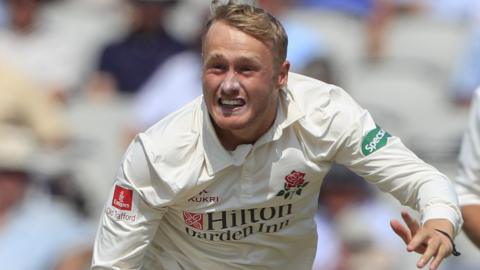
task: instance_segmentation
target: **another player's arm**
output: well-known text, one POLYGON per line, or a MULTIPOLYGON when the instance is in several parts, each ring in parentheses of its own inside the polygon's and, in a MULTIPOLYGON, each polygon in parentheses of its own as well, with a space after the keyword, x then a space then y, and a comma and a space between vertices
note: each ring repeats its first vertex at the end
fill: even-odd
POLYGON ((477 247, 480 248, 480 205, 466 205, 461 208, 463 217, 464 217, 464 222, 463 229, 464 231, 467 235, 477 247))
POLYGON ((475 93, 469 117, 468 126, 463 138, 461 149, 459 156, 459 173, 455 180, 457 195, 458 193, 462 213, 464 220, 463 230, 476 246, 480 248, 480 196, 479 192, 480 188, 480 87, 475 93))

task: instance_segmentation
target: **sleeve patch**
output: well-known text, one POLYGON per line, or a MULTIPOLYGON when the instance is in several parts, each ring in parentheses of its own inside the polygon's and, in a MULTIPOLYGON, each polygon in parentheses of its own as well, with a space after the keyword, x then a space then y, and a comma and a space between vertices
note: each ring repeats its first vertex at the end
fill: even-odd
POLYGON ((112 206, 120 210, 125 210, 129 211, 132 209, 133 191, 129 189, 121 187, 117 185, 116 184, 114 191, 113 199, 112 202, 112 206))
POLYGON ((391 135, 379 126, 376 126, 376 128, 368 132, 369 133, 363 137, 361 149, 364 156, 367 156, 378 150, 386 145, 389 137, 391 137, 391 135))

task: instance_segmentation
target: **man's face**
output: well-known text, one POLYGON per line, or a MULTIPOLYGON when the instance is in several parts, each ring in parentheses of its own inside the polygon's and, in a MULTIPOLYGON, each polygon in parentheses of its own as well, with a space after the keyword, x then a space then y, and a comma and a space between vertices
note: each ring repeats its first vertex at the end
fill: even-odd
POLYGON ((205 38, 203 52, 203 91, 208 110, 213 121, 220 139, 224 143, 224 139, 228 140, 235 136, 242 143, 252 143, 268 130, 275 118, 278 98, 279 88, 287 83, 288 62, 282 63, 280 67, 275 67, 274 54, 271 48, 259 40, 241 31, 222 22, 217 21, 210 28, 205 38))

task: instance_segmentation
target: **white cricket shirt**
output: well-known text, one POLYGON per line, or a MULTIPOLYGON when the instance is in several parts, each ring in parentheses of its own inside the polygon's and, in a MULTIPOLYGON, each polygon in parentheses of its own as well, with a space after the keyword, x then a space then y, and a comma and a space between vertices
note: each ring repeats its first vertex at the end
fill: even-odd
POLYGON ((94 249, 93 269, 281 269, 310 270, 315 253, 317 241, 314 218, 320 186, 333 161, 343 164, 384 191, 392 194, 402 203, 421 210, 422 221, 434 218, 448 218, 458 230, 462 221, 453 187, 445 176, 419 159, 396 138, 377 126, 368 112, 360 107, 342 89, 300 75, 290 74, 288 87, 281 91, 277 117, 271 129, 253 145, 240 145, 233 153, 224 149, 215 134, 204 102, 201 97, 160 121, 144 133, 139 134, 127 151, 102 217, 94 249))
POLYGON ((476 90, 476 91, 474 96, 469 119, 468 126, 463 138, 459 159, 459 173, 456 182, 456 188, 459 199, 460 205, 480 204, 480 88, 476 90))

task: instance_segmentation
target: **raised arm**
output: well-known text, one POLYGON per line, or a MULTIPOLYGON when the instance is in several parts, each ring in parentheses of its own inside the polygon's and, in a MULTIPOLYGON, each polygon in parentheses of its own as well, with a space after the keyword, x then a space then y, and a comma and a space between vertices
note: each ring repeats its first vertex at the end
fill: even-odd
MULTIPOLYGON (((362 109, 352 101, 345 98, 349 107, 359 107, 351 110, 355 112, 341 120, 343 124, 339 125, 341 132, 334 160, 348 167, 353 171, 384 191, 394 196, 401 204, 406 205, 420 212, 421 218, 420 225, 413 231, 411 226, 402 229, 409 232, 409 237, 404 237, 400 234, 407 244, 409 249, 418 251, 424 254, 416 266, 422 267, 430 262, 430 270, 436 269, 443 258, 449 255, 453 248, 447 236, 437 230, 443 231, 452 239, 459 232, 462 222, 456 194, 451 181, 437 170, 420 159, 403 145, 399 138, 391 135, 381 127, 377 126, 368 112, 362 109), (418 249, 421 245, 425 248, 418 249)), ((401 232, 399 223, 393 223, 397 233, 401 232)))

